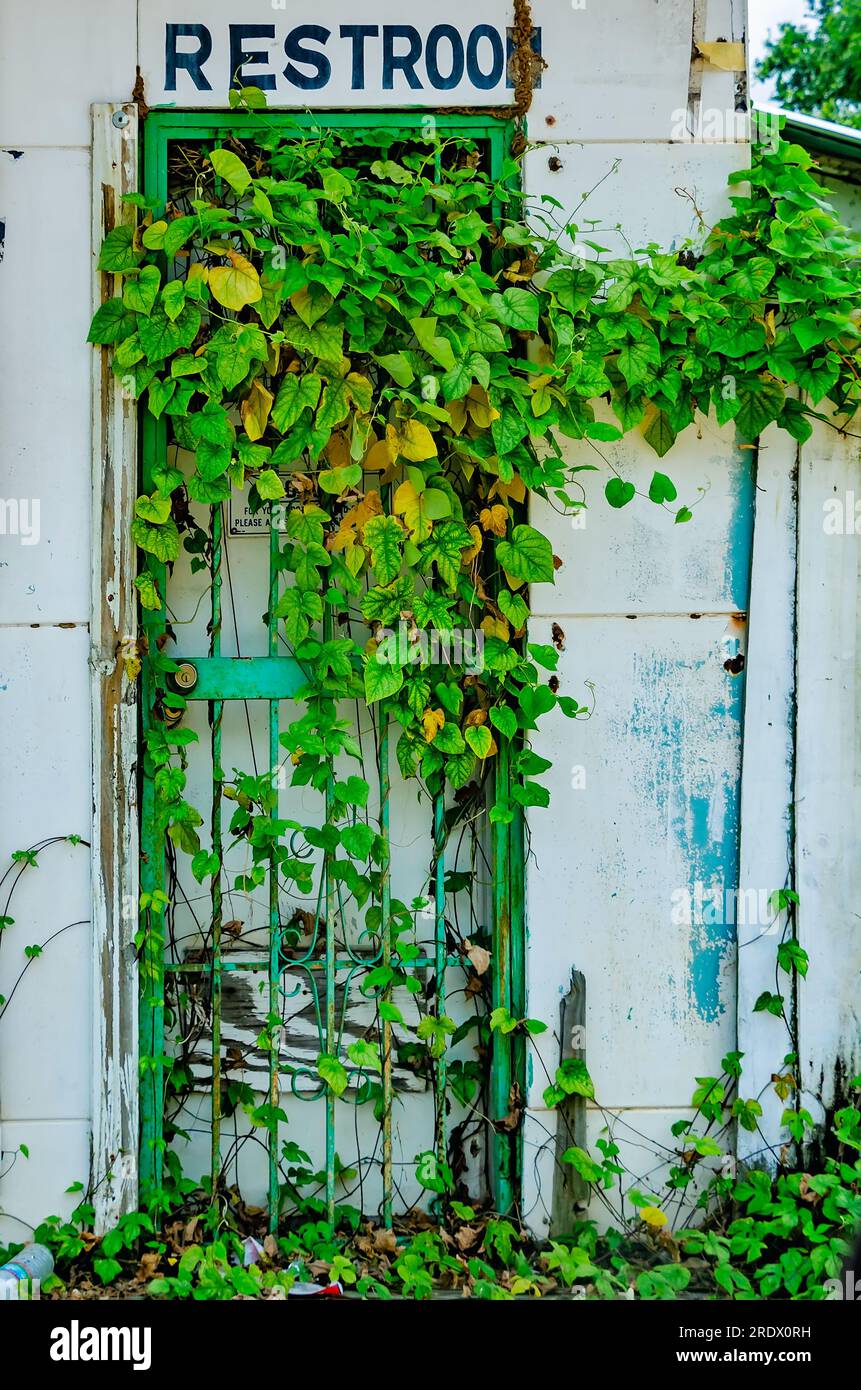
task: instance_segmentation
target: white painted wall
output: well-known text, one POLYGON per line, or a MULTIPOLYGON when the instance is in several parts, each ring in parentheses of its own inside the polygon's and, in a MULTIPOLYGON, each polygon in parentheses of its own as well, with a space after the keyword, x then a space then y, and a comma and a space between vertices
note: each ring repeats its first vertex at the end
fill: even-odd
MULTIPOLYGON (((0 872, 5 871, 11 853, 51 836, 77 834, 89 840, 92 814, 88 681, 90 552, 90 351, 85 342, 90 314, 90 102, 129 95, 135 64, 135 4, 127 0, 106 7, 92 0, 38 7, 10 0, 2 17, 3 80, 0 84, 0 218, 5 220, 5 256, 0 266, 0 315, 5 327, 0 353, 0 497, 38 499, 41 539, 32 546, 9 534, 0 537, 0 872)), ((26 1239, 29 1225, 72 1204, 64 1189, 88 1178, 90 1138, 90 862, 87 848, 62 845, 45 849, 38 868, 27 870, 14 896, 0 951, 0 994, 10 999, 0 1031, 0 1239, 26 1239), (59 930, 61 934, 27 970, 15 993, 27 946, 42 943, 59 930)))
POLYGON ((832 204, 837 214, 844 224, 854 230, 857 234, 861 233, 861 160, 852 166, 834 161, 829 161, 829 173, 822 179, 826 192, 826 196, 832 204))
POLYGON ((799 470, 796 803, 796 868, 799 897, 799 940, 812 959, 808 978, 800 983, 798 1000, 800 1071, 803 1101, 817 1122, 830 1116, 836 1104, 846 1104, 847 1083, 861 1072, 861 937, 858 926, 861 855, 861 722, 858 705, 861 688, 861 638, 858 597, 861 575, 861 450, 857 436, 844 437, 820 423, 803 449, 799 470))
MULTIPOLYGON (((736 962, 730 932, 672 920, 673 894, 697 881, 734 887, 741 742, 741 680, 723 668, 743 632, 736 615, 748 608, 752 462, 726 432, 705 421, 687 434, 667 463, 685 501, 709 485, 693 524, 675 529, 643 502, 618 515, 604 506, 597 477, 584 530, 539 513, 563 562, 556 590, 539 596, 532 630, 543 641, 554 621, 566 631, 562 689, 581 697, 592 680, 597 700, 589 723, 551 722, 537 741, 555 760, 552 810, 532 816, 529 872, 529 1012, 553 1023, 573 965, 588 976, 587 1058, 631 1167, 650 1185, 672 1122, 687 1110, 693 1075, 713 1074, 736 1039, 736 962), (585 788, 572 787, 573 768, 585 770, 585 788)), ((288 0, 285 14, 261 0, 234 8, 225 0, 168 5, 166 0, 29 4, 7 0, 0 122, 0 153, 0 215, 6 218, 6 258, 0 269, 0 313, 15 332, 4 335, 0 376, 0 495, 39 497, 42 536, 36 547, 0 536, 0 742, 4 795, 0 809, 0 857, 49 833, 87 833, 91 811, 87 655, 90 457, 87 329, 89 316, 89 104, 128 99, 140 61, 150 102, 163 98, 164 19, 200 20, 217 30, 216 61, 230 20, 286 25, 307 20, 306 8, 288 0), (33 97, 34 55, 38 55, 39 99, 33 97)), ((743 144, 679 142, 679 120, 695 125, 701 108, 732 111, 739 76, 691 62, 692 40, 742 40, 745 6, 735 0, 613 0, 580 8, 566 0, 534 0, 548 64, 529 117, 528 189, 572 204, 597 184, 582 214, 599 220, 603 240, 679 244, 698 229, 691 198, 709 223, 725 208, 725 175, 747 159, 743 144)), ((29 971, 0 1029, 0 1232, 11 1235, 70 1201, 61 1194, 87 1171, 90 1026, 88 928, 70 929, 29 971)), ((52 849, 23 882, 0 955, 0 994, 23 961, 23 948, 89 913, 86 851, 52 849)), ((547 1033, 533 1061, 526 1143, 526 1212, 540 1232, 552 1182, 552 1115, 542 1108, 543 1065, 553 1071, 557 1042, 547 1033)), ((654 456, 635 438, 605 449, 626 476, 648 483, 654 456)), ((433 22, 500 21, 496 0, 472 0, 416 22, 424 36, 433 22)), ((364 17, 342 0, 323 0, 315 19, 332 26, 364 17)), ((805 842, 805 874, 812 895, 821 851, 813 823, 805 842)), ((372 19, 403 23, 402 7, 389 0, 367 0, 372 19)), ((396 88, 374 100, 393 106, 427 99, 396 88)), ((807 1070, 817 1066, 817 1037, 808 1029, 807 1070)), ((337 89, 301 98, 338 106, 337 89)), ((589 1122, 593 1138, 605 1119, 594 1109, 589 1122)), ((226 71, 211 100, 223 101, 226 71)), ((818 932, 815 907, 804 930, 818 932)))
MULTIPOLYGON (((685 502, 707 489, 690 525, 674 529, 670 518, 638 500, 620 515, 603 504, 601 474, 585 484, 592 503, 582 530, 538 508, 563 563, 555 588, 535 591, 534 640, 549 642, 554 621, 565 632, 561 690, 591 704, 586 682, 594 682, 595 714, 581 724, 553 715, 536 739, 537 750, 553 760, 551 811, 532 815, 528 883, 528 1012, 555 1025, 573 967, 586 973, 586 1059, 596 1085, 598 1105, 589 1108, 587 1134, 591 1144, 608 1124, 642 1190, 658 1191, 673 1122, 689 1111, 694 1076, 715 1075, 736 1038, 734 927, 679 920, 678 893, 737 886, 738 791, 743 680, 723 668, 745 634, 737 615, 747 609, 753 471, 749 453, 734 449, 733 433, 705 420, 684 435, 664 463, 685 502)), ((529 134, 543 142, 526 157, 526 187, 536 198, 547 191, 577 213, 580 235, 621 254, 654 241, 671 248, 702 235, 702 222, 709 226, 726 211, 726 176, 746 162, 747 148, 733 142, 678 143, 679 123, 696 130, 706 109, 733 110, 734 77, 690 64, 693 23, 699 41, 743 39, 743 9, 713 2, 693 12, 692 5, 632 5, 641 29, 618 25, 625 38, 611 73, 601 67, 586 29, 588 9, 568 19, 582 25, 573 62, 590 76, 574 91, 545 93, 529 134)), ((552 1186, 554 1115, 543 1106, 543 1091, 559 1060, 559 1036, 547 1032, 533 1051, 524 1146, 524 1208, 533 1230, 547 1230, 552 1186)), ((637 433, 601 452, 645 491, 657 459, 637 433)), ((599 462, 588 446, 571 444, 568 452, 580 462, 599 462)), ((712 127, 731 138, 736 130, 729 117, 712 127)))

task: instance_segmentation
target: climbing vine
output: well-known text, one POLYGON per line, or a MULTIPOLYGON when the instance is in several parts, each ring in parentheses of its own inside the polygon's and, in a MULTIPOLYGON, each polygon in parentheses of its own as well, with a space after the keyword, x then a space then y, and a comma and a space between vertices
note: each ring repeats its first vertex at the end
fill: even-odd
MULTIPOLYGON (((422 137, 391 129, 353 134, 312 127, 293 137, 261 115, 262 93, 246 88, 232 103, 248 112, 248 129, 213 147, 179 147, 186 192, 166 206, 133 194, 138 222, 109 232, 98 265, 124 286, 95 313, 89 341, 110 349, 112 370, 153 419, 166 422, 166 448, 136 506, 131 532, 142 556, 137 585, 152 641, 142 654, 155 678, 146 745, 160 828, 200 881, 219 882, 223 856, 200 842, 201 814, 186 797, 189 730, 173 727, 184 705, 159 617, 167 600, 166 573, 185 552, 195 570, 209 566, 217 542, 200 509, 218 514, 234 489, 250 488, 251 509, 276 508, 283 534, 270 619, 303 672, 302 709, 279 735, 293 783, 326 794, 324 826, 281 822, 268 778, 216 770, 217 791, 236 804, 229 836, 248 845, 252 863, 236 888, 258 889, 274 856, 282 885, 311 892, 309 860, 295 839, 324 853, 329 874, 365 913, 365 931, 379 938, 388 869, 386 840, 372 826, 360 747, 341 707, 351 699, 397 730, 398 767, 432 796, 447 794, 444 839, 480 815, 497 827, 550 802, 541 776, 551 767, 529 744, 544 716, 587 717, 589 710, 560 686, 557 648, 528 641, 528 586, 552 583, 559 561, 540 522, 548 507, 572 516, 588 505, 590 472, 605 472, 604 501, 619 510, 637 495, 601 447, 638 430, 661 461, 679 436, 710 412, 750 446, 773 421, 803 442, 815 417, 846 429, 859 404, 858 249, 827 206, 804 151, 783 141, 756 150, 752 169, 731 176, 733 213, 678 252, 652 248, 624 259, 607 253, 589 223, 547 196, 530 201, 520 192, 516 159, 491 176, 477 140, 440 133, 430 118, 422 137), (476 639, 456 656, 453 635, 476 639), (333 759, 360 767, 335 777, 333 759)), ((418 1233, 407 1249, 371 1235, 364 1274, 328 1228, 291 1235, 267 1253, 328 1260, 332 1275, 382 1293, 393 1283, 420 1297, 436 1282, 468 1277, 477 1291, 500 1297, 585 1280, 610 1297, 627 1287, 630 1252, 598 1239, 588 1222, 545 1255, 541 1275, 527 1262, 516 1226, 480 1215, 456 1192, 456 1172, 445 1168, 426 1185, 445 1193, 457 1251, 442 1234, 418 1233)), ((840 1232, 858 1212, 858 1165, 842 1149, 859 1149, 857 1108, 836 1117, 839 1154, 805 1192, 794 1178, 716 1177, 707 1199, 769 1211, 769 1237, 807 1228, 802 1202, 830 1204, 827 1255, 795 1277, 795 1255, 759 1291, 797 1290, 840 1260, 840 1232)), ((757 1125, 759 1100, 740 1098, 741 1055, 731 1053, 721 1077, 700 1079, 668 1186, 683 1197, 699 1162, 721 1154, 714 1132, 757 1125)), ((670 1241, 661 1193, 629 1189, 643 1238, 660 1242, 672 1270, 686 1249, 714 1257, 718 1287, 737 1297, 753 1286, 728 1271, 736 1254, 755 1263, 766 1243, 759 1224, 670 1241)), ((410 964, 418 900, 390 903, 393 951, 374 968, 371 986, 385 1019, 395 984, 416 991, 410 964)), ((219 1249, 187 1258, 155 1291, 180 1295, 205 1286, 204 1297, 243 1292, 230 1264, 230 1237, 219 1249)), ((463 1033, 431 995, 414 1036, 433 1070, 463 1033)), ((565 1157, 600 1192, 623 1176, 613 1135, 600 1141, 601 1160, 575 1148, 565 1157)), ((695 504, 660 466, 645 495, 677 525, 691 522, 695 504)), ((307 1154, 285 1145, 289 1194, 303 1214, 321 1214, 299 1191, 312 1177, 307 1154)), ((551 1106, 572 1092, 595 1097, 586 1068, 565 1064, 547 1084, 551 1106)), ((473 994, 485 994, 488 960, 476 933, 458 946, 473 994)), ((166 895, 146 894, 140 948, 161 947, 166 895)), ((480 1044, 493 1032, 528 1034, 542 1026, 497 1008, 477 1024, 480 1044)), ((667 1269, 645 1275, 644 1296, 673 1296, 688 1276, 667 1269)), ((481 1065, 453 1064, 448 1082, 474 1105, 481 1065)), ((320 1056, 319 1081, 339 1095, 350 1079, 338 1056, 320 1056)), ((194 1188, 171 1163, 163 1210, 190 1201, 194 1188)), ((375 1048, 353 1043, 348 1061, 362 1077, 380 1071, 375 1048)), ((109 1262, 149 1231, 139 1217, 113 1241, 109 1262)), ((794 978, 808 962, 784 940, 778 966, 794 978)), ((253 1121, 269 1128, 273 1115, 247 1100, 253 1121)), ((788 1128, 800 1140, 805 1113, 794 1108, 788 1128)), ((784 1014, 779 990, 756 1006, 784 1014)), ((794 1088, 792 1052, 782 1073, 787 1097, 794 1088)))
MULTIPOLYGON (((342 749, 333 701, 355 695, 383 705, 402 730, 397 752, 403 774, 462 788, 494 758, 499 742, 528 734, 552 707, 575 717, 582 707, 554 689, 555 651, 520 644, 526 620, 525 586, 552 582, 556 564, 548 538, 516 512, 531 494, 571 513, 585 505, 581 474, 596 469, 596 446, 637 428, 661 458, 701 411, 735 423, 741 440, 753 442, 772 420, 803 441, 824 398, 848 421, 859 402, 857 284, 852 243, 825 203, 803 150, 783 142, 760 153, 752 170, 733 174, 735 213, 705 235, 702 253, 649 251, 637 259, 581 258, 566 247, 584 235, 549 196, 529 206, 517 190, 515 161, 495 184, 483 170, 475 143, 459 138, 412 142, 390 131, 358 136, 319 130, 299 140, 256 127, 247 149, 239 139, 198 158, 191 211, 175 216, 131 194, 143 213, 139 227, 117 227, 105 240, 99 268, 125 277, 124 293, 98 309, 89 340, 113 346, 112 366, 156 418, 169 418, 169 442, 194 457, 189 475, 166 457, 137 506, 132 535, 147 559, 137 583, 145 609, 160 607, 158 567, 201 541, 187 502, 219 507, 236 487, 252 484, 252 505, 287 500, 284 572, 292 577, 276 608, 289 645, 307 664, 313 709, 292 727, 287 745, 309 780, 323 776, 321 755, 302 748, 311 730, 331 729, 329 754, 342 749), (481 678, 437 680, 390 641, 381 660, 378 641, 311 637, 327 615, 341 626, 352 609, 376 632, 404 616, 414 634, 477 625, 486 633, 481 678)), ((512 798, 526 805, 547 803, 532 757, 521 758, 512 798)), ((665 473, 655 472, 647 495, 683 523, 692 515, 665 473)), ((634 484, 614 475, 604 489, 610 506, 625 507, 635 494, 634 484)), ((177 797, 165 796, 170 826, 191 824, 177 797)))
MULTIPOLYGON (((546 806, 542 761, 521 744, 553 708, 572 718, 586 711, 559 688, 554 648, 524 643, 527 584, 552 583, 558 561, 545 534, 520 511, 532 495, 570 514, 586 505, 583 475, 605 465, 614 473, 603 490, 612 508, 630 504, 636 488, 600 456, 599 446, 637 428, 661 458, 701 412, 735 422, 740 440, 753 442, 772 420, 803 441, 826 396, 831 420, 847 422, 859 404, 857 273, 853 244, 824 201, 803 149, 783 143, 759 150, 752 170, 731 175, 735 213, 704 233, 700 248, 621 259, 606 256, 551 197, 528 203, 518 189, 516 160, 493 182, 469 139, 312 131, 298 139, 253 124, 253 137, 180 157, 192 166, 190 208, 180 214, 130 194, 142 220, 109 233, 98 264, 125 279, 124 292, 98 309, 89 340, 112 347, 112 367, 152 416, 169 420, 168 453, 137 505, 132 534, 146 559, 137 583, 144 609, 161 607, 160 564, 174 564, 183 545, 198 563, 207 544, 188 503, 219 508, 233 489, 250 483, 252 506, 285 503, 287 544, 278 561, 290 579, 275 607, 287 644, 308 669, 307 710, 283 738, 301 780, 322 788, 328 763, 349 741, 334 704, 353 695, 380 706, 401 729, 396 752, 402 773, 460 791, 491 767, 501 742, 512 744, 515 775, 509 801, 492 806, 491 819, 510 819, 513 805, 546 806), (477 628, 484 636, 481 673, 416 660, 419 635, 477 628), (379 635, 402 620, 409 624, 408 646, 379 635), (343 635, 355 617, 371 628, 370 640, 343 635), (187 474, 172 458, 171 445, 194 460, 187 474)), ((197 856, 196 815, 182 798, 180 774, 160 777, 158 788, 170 836, 197 856)), ((682 523, 693 515, 667 474, 655 470, 647 496, 682 523)), ((150 755, 161 765, 184 735, 151 734, 150 755)), ((167 655, 149 653, 162 678, 171 671, 167 655)), ((373 839, 350 833, 356 849, 372 851, 373 839)), ((248 88, 238 104, 258 105, 261 94, 248 88)))

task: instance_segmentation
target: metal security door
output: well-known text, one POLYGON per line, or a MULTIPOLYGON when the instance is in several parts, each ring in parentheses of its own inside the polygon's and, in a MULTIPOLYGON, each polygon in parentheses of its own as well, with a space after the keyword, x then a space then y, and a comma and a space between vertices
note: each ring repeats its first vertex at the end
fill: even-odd
MULTIPOLYGON (((492 1005, 523 1016, 523 830, 518 816, 469 841, 443 792, 429 805, 412 807, 397 769, 388 725, 357 706, 355 750, 372 791, 351 804, 350 780, 335 776, 342 745, 314 722, 303 668, 284 636, 284 548, 297 540, 289 507, 278 501, 244 513, 234 499, 196 506, 182 490, 173 510, 186 542, 176 564, 153 566, 160 601, 144 613, 141 979, 141 1181, 144 1197, 156 1202, 179 1144, 207 1165, 213 1200, 228 1192, 267 1193, 270 1227, 299 1203, 334 1222, 341 1207, 381 1215, 386 1224, 423 1195, 445 1192, 453 1169, 477 1163, 498 1211, 513 1207, 519 1184, 519 1112, 524 1064, 522 1035, 489 1034, 464 988, 464 943, 488 926, 492 1005), (355 909, 326 836, 333 817, 347 810, 358 842, 380 835, 379 892, 355 909), (455 1044, 480 1046, 473 1060, 441 1046, 420 1061, 403 1020, 417 1001, 432 1020, 461 1008, 455 1044), (284 711, 298 698, 309 703, 304 747, 284 747, 284 711), (328 758, 329 774, 305 786, 296 770, 312 745, 328 758), (316 795, 323 828, 309 840, 301 809, 316 795), (396 990, 382 984, 394 960, 407 982, 396 990), (467 930, 453 927, 464 892, 469 892, 467 930), (174 809, 168 825, 156 787, 168 787, 174 809), (487 1108, 479 1101, 490 1061, 487 1108)), ((153 112, 146 122, 144 192, 152 222, 190 214, 196 190, 191 152, 254 140, 257 116, 153 112)), ((478 116, 266 114, 262 131, 278 126, 298 137, 328 129, 360 131, 370 147, 376 130, 415 141, 432 124, 435 138, 456 132, 473 140, 496 179, 502 172, 509 131, 504 123, 478 116)), ((160 473, 181 461, 168 406, 160 415, 143 414, 143 493, 152 495, 160 473)), ((336 615, 327 609, 318 622, 320 642, 337 647, 336 615)), ((185 251, 165 246, 165 277, 176 275, 185 251)), ((503 750, 495 772, 497 794, 504 794, 509 770, 503 750)))

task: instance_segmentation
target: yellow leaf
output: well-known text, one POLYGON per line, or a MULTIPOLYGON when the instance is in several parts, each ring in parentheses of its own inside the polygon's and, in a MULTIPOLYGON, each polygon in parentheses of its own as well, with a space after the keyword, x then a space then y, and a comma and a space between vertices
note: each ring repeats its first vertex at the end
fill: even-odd
POLYGON ((539 375, 531 378, 529 382, 529 389, 534 392, 543 390, 549 388, 552 384, 553 378, 547 375, 539 375))
POLYGON ((402 515, 414 541, 421 542, 429 537, 433 529, 433 525, 422 502, 422 497, 416 491, 411 481, 405 480, 397 489, 393 497, 392 510, 397 515, 402 515))
POLYGON ((466 427, 467 421, 467 414, 465 401, 460 400, 449 402, 446 408, 451 419, 453 431, 456 435, 460 435, 466 427))
POLYGON ((221 266, 211 269, 209 275, 209 287, 215 299, 226 308, 236 311, 261 299, 262 291, 257 271, 248 259, 233 251, 228 251, 227 256, 231 263, 229 267, 221 266))
POLYGON ((480 523, 483 529, 490 532, 499 537, 505 537, 509 513, 505 506, 497 504, 481 511, 479 518, 480 523))
POLYGON ((393 462, 387 441, 378 441, 370 448, 363 461, 363 470, 369 472, 378 472, 383 471, 393 462))
POLYGON ((490 501, 496 495, 506 502, 513 501, 517 503, 523 503, 526 495, 525 485, 519 475, 515 475, 508 484, 500 480, 496 480, 491 488, 489 495, 490 501))
POLYGON ((187 278, 187 282, 191 282, 196 280, 200 280, 207 284, 209 277, 209 268, 205 266, 202 262, 195 262, 189 267, 187 278))
POLYGON ((774 343, 776 336, 776 324, 775 311, 772 309, 767 311, 763 321, 766 332, 766 340, 769 345, 774 343))
POLYGON ((140 673, 141 663, 138 644, 136 640, 128 638, 123 641, 120 649, 125 673, 127 680, 131 682, 135 681, 140 673))
POLYGON ((524 282, 529 282, 534 278, 535 272, 535 262, 533 258, 527 257, 524 261, 518 260, 514 261, 505 272, 505 278, 513 283, 524 282))
POLYGON ((315 284, 313 294, 309 286, 305 286, 290 297, 290 303, 301 320, 309 327, 313 327, 314 323, 325 314, 333 302, 332 296, 321 287, 315 284))
POLYGON ((773 1074, 771 1078, 776 1093, 781 1100, 785 1102, 791 1091, 797 1087, 796 1080, 792 1072, 788 1071, 783 1074, 773 1074))
POLYGON ((498 619, 488 614, 481 622, 481 628, 487 637, 497 637, 504 641, 508 641, 510 634, 510 628, 507 622, 503 617, 498 619))
POLYGON ((487 711, 479 708, 471 711, 468 715, 464 723, 464 727, 481 726, 487 722, 487 711))
POLYGON ((532 1279, 523 1276, 519 1276, 512 1279, 510 1289, 511 1294, 516 1297, 526 1293, 530 1293, 537 1298, 541 1297, 541 1290, 538 1286, 532 1279))
POLYGON ((424 732, 425 742, 430 743, 433 741, 437 734, 445 725, 445 715, 442 709, 434 709, 426 708, 422 716, 422 721, 424 732))
POLYGON ((356 530, 354 524, 348 524, 348 518, 344 517, 337 531, 326 536, 325 546, 328 551, 336 553, 356 545, 356 530))
POLYGON ((240 415, 247 435, 253 441, 260 439, 264 434, 273 402, 273 395, 261 385, 259 381, 254 381, 248 395, 240 404, 240 415))
POLYGON ((480 552, 483 544, 483 538, 479 527, 474 523, 468 528, 473 539, 473 545, 463 550, 461 556, 462 565, 466 566, 470 565, 480 552))
POLYGON ((365 561, 365 553, 363 547, 356 545, 350 545, 345 552, 344 558, 348 571, 352 574, 354 578, 357 577, 362 568, 365 561))
POLYGON ((639 1215, 650 1227, 659 1228, 666 1226, 668 1223, 668 1219, 665 1213, 658 1208, 651 1206, 647 1206, 640 1209, 639 1215))
POLYGON ((392 424, 387 424, 386 428, 385 441, 389 462, 394 463, 399 456, 400 449, 399 448, 400 441, 397 429, 392 424))
POLYGON ((387 424, 386 435, 392 462, 400 455, 411 462, 421 462, 437 455, 437 448, 433 436, 427 426, 416 420, 410 419, 403 422, 400 429, 387 424))
POLYGON ((350 448, 348 439, 345 433, 339 430, 332 435, 324 451, 325 456, 331 468, 348 466, 351 462, 350 448))
POLYGON ((406 513, 409 508, 416 505, 418 501, 418 496, 411 481, 405 480, 396 490, 393 500, 393 511, 399 515, 406 513))
MULTIPOLYGON (((356 503, 342 518, 337 532, 329 534, 326 541, 326 549, 336 552, 355 545, 367 522, 373 516, 382 514, 382 505, 380 494, 375 490, 371 490, 356 503)), ((350 562, 348 557, 348 567, 350 562)))
POLYGON ((473 422, 482 429, 488 429, 494 420, 499 418, 500 412, 491 404, 486 391, 478 385, 473 385, 468 393, 466 404, 468 412, 473 422))
POLYGON ((383 514, 382 502, 378 491, 371 489, 359 502, 354 509, 357 528, 362 532, 366 523, 373 516, 383 514))
POLYGON ((374 388, 372 383, 366 375, 351 371, 346 378, 350 387, 352 400, 359 412, 363 414, 367 413, 372 408, 374 388))

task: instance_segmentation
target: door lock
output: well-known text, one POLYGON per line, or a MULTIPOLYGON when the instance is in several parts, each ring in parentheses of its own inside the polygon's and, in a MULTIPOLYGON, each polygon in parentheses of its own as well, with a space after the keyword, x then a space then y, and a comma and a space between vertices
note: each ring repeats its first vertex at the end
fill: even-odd
POLYGON ((194 689, 198 680, 198 673, 196 668, 191 662, 181 662, 173 675, 173 684, 179 691, 188 692, 194 689))

